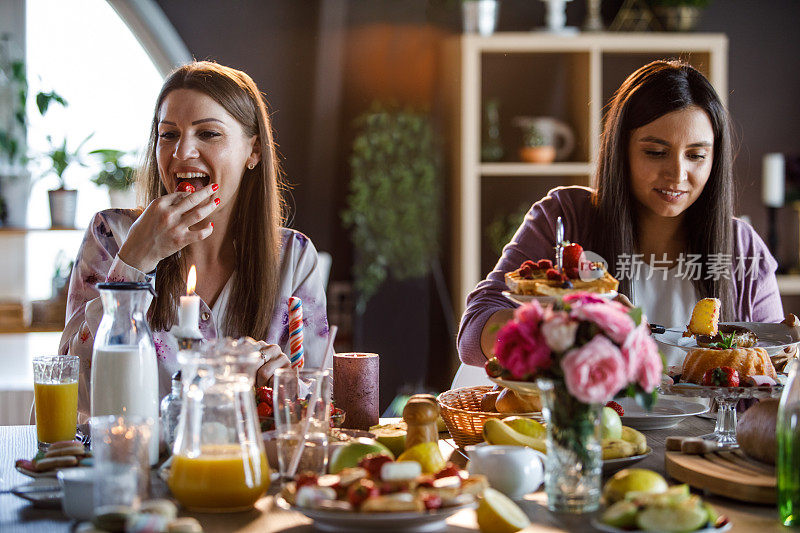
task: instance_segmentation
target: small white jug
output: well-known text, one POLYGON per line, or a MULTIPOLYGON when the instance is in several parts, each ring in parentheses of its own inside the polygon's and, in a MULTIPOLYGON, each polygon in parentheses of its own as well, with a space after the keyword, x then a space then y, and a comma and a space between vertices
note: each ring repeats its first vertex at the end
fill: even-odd
POLYGON ((514 499, 520 499, 526 494, 537 491, 543 481, 544 475, 543 461, 546 456, 537 451, 523 446, 503 445, 477 445, 465 447, 469 457, 468 472, 485 475, 489 482, 490 486, 514 499))

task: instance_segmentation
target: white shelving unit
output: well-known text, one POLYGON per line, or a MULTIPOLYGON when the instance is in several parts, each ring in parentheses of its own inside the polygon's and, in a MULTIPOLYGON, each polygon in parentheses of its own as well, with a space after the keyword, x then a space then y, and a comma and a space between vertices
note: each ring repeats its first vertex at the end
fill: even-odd
MULTIPOLYGON (((451 167, 454 173, 452 187, 454 302, 457 312, 463 310, 465 297, 486 273, 481 270, 484 190, 518 180, 546 183, 588 185, 599 148, 604 108, 618 86, 634 69, 655 59, 679 57, 691 63, 708 77, 723 100, 727 102, 727 37, 722 34, 626 33, 579 34, 575 37, 532 33, 499 33, 491 36, 465 35, 454 37, 446 43, 444 81, 452 128, 451 167), (509 132, 513 115, 551 116, 568 123, 575 133, 576 147, 569 160, 546 164, 523 163, 515 155, 517 146, 509 132), (501 123, 507 156, 500 162, 481 162, 482 112, 484 100, 492 97, 501 100, 501 123)), ((508 202, 519 202, 520 198, 511 193, 508 202)), ((517 206, 505 203, 506 212, 517 206)))

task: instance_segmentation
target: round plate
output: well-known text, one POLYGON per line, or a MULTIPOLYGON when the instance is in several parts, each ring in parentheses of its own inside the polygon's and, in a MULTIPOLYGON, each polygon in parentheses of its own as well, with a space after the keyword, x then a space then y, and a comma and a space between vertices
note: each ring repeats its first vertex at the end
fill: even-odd
POLYGON ((652 452, 652 448, 648 447, 646 452, 643 454, 615 459, 602 460, 602 470, 605 475, 613 473, 642 460, 649 456, 652 452))
MULTIPOLYGON (((754 332, 759 337, 755 347, 764 348, 769 355, 775 355, 787 347, 800 342, 800 331, 796 328, 790 328, 782 323, 734 322, 728 322, 727 325, 742 326, 754 332)), ((653 334, 653 338, 658 342, 665 345, 677 347, 689 351, 699 347, 694 337, 682 337, 686 328, 669 328, 663 333, 653 334)))
POLYGON ((423 512, 379 513, 366 513, 342 511, 332 511, 304 508, 290 505, 282 496, 276 495, 275 500, 276 504, 283 509, 299 512, 314 520, 314 527, 319 530, 326 531, 420 531, 434 531, 444 528, 446 519, 459 511, 477 507, 477 503, 473 503, 423 512))
POLYGON ((690 383, 678 383, 670 385, 661 385, 656 389, 662 394, 677 395, 687 397, 693 397, 741 399, 757 398, 759 399, 780 397, 783 390, 783 385, 755 387, 733 387, 703 386, 690 383))
MULTIPOLYGON (((518 304, 522 304, 537 300, 542 305, 546 305, 551 303, 557 299, 558 297, 541 295, 531 295, 517 294, 506 291, 502 291, 502 295, 513 302, 518 304)), ((614 290, 604 293, 590 293, 596 296, 609 300, 614 299, 618 293, 614 290)))
POLYGON ((660 398, 649 412, 636 403, 633 398, 623 398, 614 400, 623 407, 625 415, 621 417, 623 425, 639 430, 647 430, 671 428, 686 418, 707 412, 709 407, 697 402, 683 401, 664 398, 660 398))
MULTIPOLYGON (((629 530, 617 528, 600 522, 597 518, 593 518, 591 521, 592 526, 601 531, 609 533, 644 533, 640 530, 629 530)), ((732 525, 730 521, 719 527, 708 527, 691 532, 693 533, 720 533, 725 532, 731 529, 732 525)))
POLYGON ((60 508, 63 492, 57 480, 51 477, 47 478, 41 478, 25 484, 20 485, 10 489, 11 493, 32 503, 35 507, 50 508, 60 508))

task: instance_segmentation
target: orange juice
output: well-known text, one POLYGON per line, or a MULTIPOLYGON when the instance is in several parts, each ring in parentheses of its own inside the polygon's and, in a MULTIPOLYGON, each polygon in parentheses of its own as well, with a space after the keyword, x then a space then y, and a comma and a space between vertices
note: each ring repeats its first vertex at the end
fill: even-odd
POLYGON ((74 439, 76 432, 78 389, 78 381, 70 383, 34 383, 35 407, 37 435, 38 441, 44 443, 51 443, 59 441, 74 439))
POLYGON ((270 485, 270 470, 264 451, 243 456, 243 450, 238 444, 202 446, 200 456, 194 458, 181 455, 174 456, 167 485, 175 497, 184 507, 201 511, 235 511, 248 509, 259 499, 270 485))

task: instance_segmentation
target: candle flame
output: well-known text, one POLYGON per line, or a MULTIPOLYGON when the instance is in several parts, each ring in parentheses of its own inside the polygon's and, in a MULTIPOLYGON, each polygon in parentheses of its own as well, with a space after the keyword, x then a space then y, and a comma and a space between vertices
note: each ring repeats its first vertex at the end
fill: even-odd
POLYGON ((195 265, 192 265, 189 272, 187 280, 187 295, 191 295, 195 293, 196 282, 197 278, 195 265))

